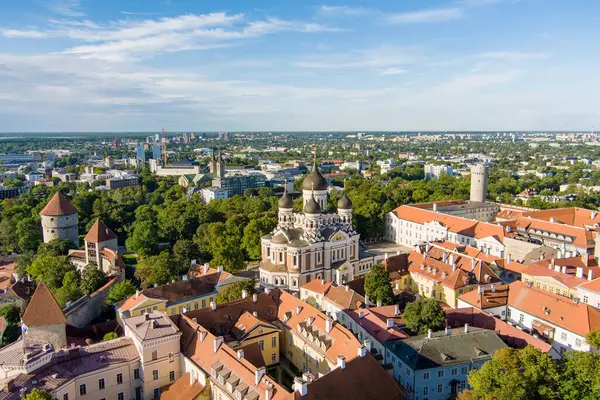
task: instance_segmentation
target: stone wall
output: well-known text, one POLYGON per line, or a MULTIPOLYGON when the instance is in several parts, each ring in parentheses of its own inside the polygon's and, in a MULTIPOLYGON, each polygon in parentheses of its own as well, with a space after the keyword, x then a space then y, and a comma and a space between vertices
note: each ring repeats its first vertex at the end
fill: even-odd
POLYGON ((67 346, 66 331, 66 324, 56 324, 54 325, 48 325, 28 327, 27 332, 25 335, 25 339, 44 341, 49 342, 53 345, 55 349, 59 349, 63 347, 67 346))
POLYGON ((92 294, 88 296, 87 295, 78 300, 64 309, 65 316, 69 325, 80 328, 83 328, 87 326, 96 318, 100 316, 105 306, 105 302, 109 291, 112 286, 121 280, 120 275, 112 278, 109 282, 92 294))

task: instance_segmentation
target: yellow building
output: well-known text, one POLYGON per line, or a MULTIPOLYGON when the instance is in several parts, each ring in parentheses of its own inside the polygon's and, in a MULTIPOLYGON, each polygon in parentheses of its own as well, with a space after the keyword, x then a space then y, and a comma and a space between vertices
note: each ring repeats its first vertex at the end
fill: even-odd
POLYGON ((280 342, 279 337, 280 329, 275 325, 266 321, 251 313, 245 311, 238 319, 235 324, 232 333, 236 339, 227 343, 229 346, 235 349, 256 343, 260 349, 264 362, 267 366, 279 363, 279 346, 280 342))

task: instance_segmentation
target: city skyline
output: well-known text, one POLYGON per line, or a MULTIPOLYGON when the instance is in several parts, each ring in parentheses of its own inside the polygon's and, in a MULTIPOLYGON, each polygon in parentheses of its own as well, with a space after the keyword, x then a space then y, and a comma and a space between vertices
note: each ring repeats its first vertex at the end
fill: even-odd
POLYGON ((404 2, 396 5, 378 1, 313 1, 291 4, 269 1, 227 1, 199 4, 190 1, 116 2, 96 2, 81 0, 27 0, 4 6, 0 23, 0 116, 2 132, 155 131, 164 126, 166 130, 244 131, 436 131, 591 130, 597 123, 599 102, 595 97, 593 39, 598 30, 593 21, 598 5, 575 0, 568 5, 536 0, 477 0, 404 2))

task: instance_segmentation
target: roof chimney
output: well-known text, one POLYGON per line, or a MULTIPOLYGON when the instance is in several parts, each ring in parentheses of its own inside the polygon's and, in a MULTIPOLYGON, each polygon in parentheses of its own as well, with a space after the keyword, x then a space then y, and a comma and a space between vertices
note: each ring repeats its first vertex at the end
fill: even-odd
POLYGON ((563 266, 562 265, 561 270, 563 274, 567 274, 567 266, 563 266))
POLYGON ((259 367, 255 372, 255 385, 258 385, 263 377, 266 373, 266 368, 264 367, 259 367))
POLYGON ((333 320, 331 318, 327 318, 326 321, 326 333, 330 333, 333 328, 333 320))
POLYGON ((144 318, 146 321, 150 319, 150 316, 148 312, 145 312, 144 314, 144 318))
POLYGON ((245 350, 241 349, 237 351, 237 356, 238 360, 239 360, 245 357, 244 351, 245 350))
POLYGON ((471 260, 471 268, 472 270, 475 269, 476 265, 476 260, 477 259, 473 258, 471 260))
POLYGON ((349 285, 345 285, 345 290, 348 291, 349 291, 349 285))
POLYGON ((400 312, 399 304, 396 304, 395 307, 394 311, 394 315, 397 316, 401 313, 400 312))
POLYGON ((365 347, 361 345, 358 349, 358 355, 359 357, 363 357, 367 355, 366 354, 367 352, 365 347))
POLYGON ((216 353, 219 349, 224 340, 223 336, 218 336, 220 337, 215 337, 213 343, 214 353, 216 353))
POLYGON ((395 288, 398 292, 400 289, 400 283, 398 282, 396 282, 395 287, 395 288))
POLYGON ((218 271, 219 272, 223 272, 223 266, 221 265, 220 266, 219 265, 217 269, 218 271))
POLYGON ((211 301, 210 304, 211 309, 214 311, 216 311, 216 307, 217 307, 216 303, 213 301, 211 301))
POLYGON ((493 284, 491 286, 491 292, 496 292, 496 286, 497 285, 493 284))
POLYGON ((591 218, 592 220, 595 219, 595 218, 597 214, 595 211, 591 211, 591 218))
POLYGON ((302 306, 297 306, 296 309, 296 314, 299 315, 302 310, 302 306))
POLYGON ((367 295, 365 295, 365 308, 369 308, 369 296, 367 295))
POLYGON ((446 336, 450 336, 451 335, 451 331, 450 327, 446 326, 445 329, 445 334, 446 336))
POLYGON ((203 268, 203 272, 205 275, 208 271, 210 267, 209 263, 204 263, 203 268))
POLYGON ((382 307, 382 302, 383 301, 379 300, 377 302, 377 307, 382 307))
POLYGON ((194 373, 194 371, 192 370, 190 370, 190 380, 189 382, 190 386, 193 386, 194 382, 195 384, 196 379, 194 373))
POLYGON ((579 278, 583 278, 583 268, 581 267, 577 267, 576 272, 576 277, 579 278))
POLYGON ((258 298, 258 296, 255 292, 252 296, 252 299, 253 303, 256 303, 258 298))
POLYGON ((550 220, 551 223, 555 223, 555 218, 553 217, 551 217, 550 220))
POLYGON ((593 280, 594 279, 593 276, 593 270, 591 269, 588 270, 588 275, 587 277, 589 281, 593 280))
POLYGON ((257 311, 253 311, 252 314, 254 317, 258 317, 258 315, 257 311))
POLYGON ((368 352, 371 352, 372 348, 372 343, 370 339, 365 339, 363 342, 363 344, 365 348, 368 352))
POLYGON ((455 256, 452 252, 449 257, 449 264, 452 264, 454 269, 455 261, 455 256))
POLYGON ((294 380, 294 389, 301 397, 306 395, 307 393, 307 382, 305 381, 300 377, 295 377, 294 380))
POLYGON ((433 212, 437 212, 438 211, 438 207, 437 203, 434 203, 433 206, 433 212))
POLYGON ((512 259, 510 252, 509 254, 508 252, 507 257, 506 259, 507 263, 511 263, 511 257, 512 259))
POLYGON ((342 370, 345 369, 346 365, 346 360, 344 356, 343 355, 339 355, 337 359, 337 364, 342 370))
POLYGON ((556 272, 560 272, 561 268, 559 265, 554 265, 554 269, 556 272))
POLYGON ((447 262, 448 254, 448 252, 446 251, 443 252, 442 260, 445 264, 447 262))
POLYGON ((182 281, 186 281, 188 280, 188 276, 189 275, 185 274, 183 275, 182 276, 182 281))
POLYGON ((478 294, 484 294, 485 292, 485 288, 481 286, 478 286, 478 294))
POLYGON ((246 290, 242 290, 242 299, 245 299, 248 295, 248 291, 246 290))
POLYGON ((363 310, 359 310, 358 315, 360 320, 361 319, 364 317, 364 312, 363 310))
POLYGON ((468 323, 465 323, 464 327, 464 331, 465 333, 469 333, 469 327, 468 323))
POLYGON ((394 327, 394 320, 390 318, 389 318, 386 320, 387 324, 387 328, 390 329, 394 327))
POLYGON ((265 389, 265 400, 271 400, 273 396, 273 390, 274 392, 273 385, 269 382, 267 381, 265 382, 267 387, 265 389))
POLYGON ((140 291, 138 290, 136 290, 136 293, 135 298, 138 299, 139 297, 140 291))
POLYGON ((432 338, 432 335, 433 333, 431 329, 428 329, 427 337, 430 339, 432 338))

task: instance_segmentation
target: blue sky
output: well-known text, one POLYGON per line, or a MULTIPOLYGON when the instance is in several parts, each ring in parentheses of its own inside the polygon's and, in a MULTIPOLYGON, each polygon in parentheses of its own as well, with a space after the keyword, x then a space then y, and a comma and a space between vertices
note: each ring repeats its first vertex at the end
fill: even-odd
POLYGON ((600 2, 577 0, 403 0, 399 1, 191 0, 0 0, 0 131, 91 131, 226 130, 587 130, 600 126, 600 112, 597 40, 600 35, 600 2))

